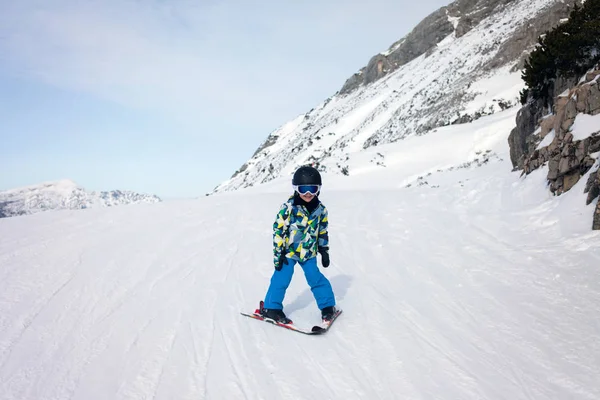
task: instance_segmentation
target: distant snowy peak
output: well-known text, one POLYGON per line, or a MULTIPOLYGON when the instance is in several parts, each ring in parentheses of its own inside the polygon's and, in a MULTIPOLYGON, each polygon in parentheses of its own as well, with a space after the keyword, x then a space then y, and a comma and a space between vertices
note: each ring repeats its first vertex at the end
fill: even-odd
POLYGON ((524 85, 519 73, 525 57, 535 44, 539 35, 560 23, 579 0, 458 0, 428 16, 407 35, 393 44, 387 51, 375 55, 368 64, 346 82, 340 91, 311 110, 286 123, 271 133, 248 161, 226 181, 217 187, 214 192, 231 191, 264 183, 290 174, 300 165, 312 163, 325 172, 347 175, 354 174, 347 162, 350 156, 371 147, 394 142, 412 135, 422 135, 442 126, 472 122, 482 116, 501 111, 519 104, 519 93, 524 85))
POLYGON ((161 202, 160 198, 154 195, 141 194, 129 191, 122 191, 118 190, 97 192, 93 191, 87 191, 69 179, 51 182, 47 182, 36 185, 12 189, 0 192, 0 217, 7 217, 32 214, 44 211, 66 209, 82 209, 94 207, 104 207, 138 203, 152 203, 161 202))
POLYGON ((44 193, 65 194, 69 194, 75 190, 78 189, 78 185, 73 181, 68 179, 58 180, 59 181, 44 182, 40 184, 33 185, 11 189, 4 191, 0 191, 0 195, 16 195, 20 193, 44 193))

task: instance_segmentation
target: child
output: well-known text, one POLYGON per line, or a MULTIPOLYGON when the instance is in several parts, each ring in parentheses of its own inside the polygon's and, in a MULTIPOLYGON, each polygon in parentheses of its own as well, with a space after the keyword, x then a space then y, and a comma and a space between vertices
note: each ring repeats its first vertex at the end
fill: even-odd
POLYGON ((261 313, 263 317, 280 323, 291 324, 291 320, 287 318, 283 311, 283 300, 294 273, 294 266, 297 262, 303 269, 307 282, 310 286, 324 321, 328 321, 332 319, 335 312, 335 299, 330 282, 320 271, 317 265, 316 254, 320 253, 323 267, 327 268, 330 263, 328 251, 328 211, 318 198, 322 182, 320 174, 315 168, 308 166, 302 166, 295 172, 292 181, 295 193, 280 208, 273 226, 274 256, 274 262, 275 270, 272 276, 261 313))

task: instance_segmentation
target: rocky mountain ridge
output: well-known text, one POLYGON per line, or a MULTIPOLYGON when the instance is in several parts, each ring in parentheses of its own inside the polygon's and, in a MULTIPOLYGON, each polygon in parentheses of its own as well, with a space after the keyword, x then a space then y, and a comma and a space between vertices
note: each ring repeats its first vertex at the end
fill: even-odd
MULTIPOLYGON (((510 7, 516 0, 458 0, 445 7, 441 8, 428 16, 422 21, 406 36, 395 43, 386 51, 375 55, 368 64, 346 81, 339 94, 345 94, 351 92, 361 85, 367 85, 375 81, 433 49, 445 38, 449 35, 454 34, 456 38, 460 38, 476 27, 485 19, 510 7)), ((483 69, 492 70, 510 61, 517 60, 515 68, 520 69, 526 54, 521 51, 535 43, 539 34, 549 29, 557 23, 556 16, 564 14, 565 2, 556 2, 549 5, 546 11, 538 14, 536 19, 517 29, 512 36, 512 40, 507 41, 498 49, 494 58, 485 65, 483 69)))
POLYGON ((106 207, 140 203, 154 203, 162 201, 158 196, 118 190, 97 192, 93 191, 87 191, 69 180, 54 181, 0 192, 0 218, 32 214, 44 211, 68 209, 73 210, 97 207, 106 207))

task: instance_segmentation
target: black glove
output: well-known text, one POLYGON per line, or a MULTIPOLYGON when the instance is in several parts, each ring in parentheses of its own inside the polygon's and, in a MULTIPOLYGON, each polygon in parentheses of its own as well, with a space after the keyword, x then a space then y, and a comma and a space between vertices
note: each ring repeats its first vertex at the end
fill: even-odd
POLYGON ((323 267, 326 268, 330 265, 330 260, 328 252, 328 248, 319 248, 318 250, 321 255, 321 259, 323 267))
POLYGON ((286 257, 285 256, 285 252, 282 252, 280 256, 277 264, 275 267, 276 270, 279 271, 282 269, 283 265, 283 264, 288 265, 288 261, 286 257))

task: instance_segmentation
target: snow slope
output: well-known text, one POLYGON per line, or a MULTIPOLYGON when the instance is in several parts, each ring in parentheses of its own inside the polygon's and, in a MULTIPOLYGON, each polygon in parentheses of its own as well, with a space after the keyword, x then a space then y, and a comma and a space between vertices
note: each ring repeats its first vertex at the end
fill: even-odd
MULTIPOLYGON (((195 200, 134 205, 129 207, 53 212, 0 220, 0 399, 396 399, 593 400, 600 398, 600 233, 589 231, 594 204, 586 207, 581 180, 574 189, 557 198, 547 195, 544 171, 536 171, 524 179, 511 171, 506 138, 516 112, 515 108, 465 125, 440 128, 437 132, 369 150, 348 160, 358 172, 350 177, 326 175, 322 199, 330 210, 331 266, 323 271, 330 279, 344 313, 324 337, 305 336, 239 316, 239 310, 253 310, 266 291, 271 272, 271 225, 278 207, 289 193, 289 181, 280 179, 249 189, 195 200), (456 152, 441 151, 452 145, 456 152)), ((299 269, 286 296, 285 312, 300 325, 310 326, 320 315, 299 269)))

